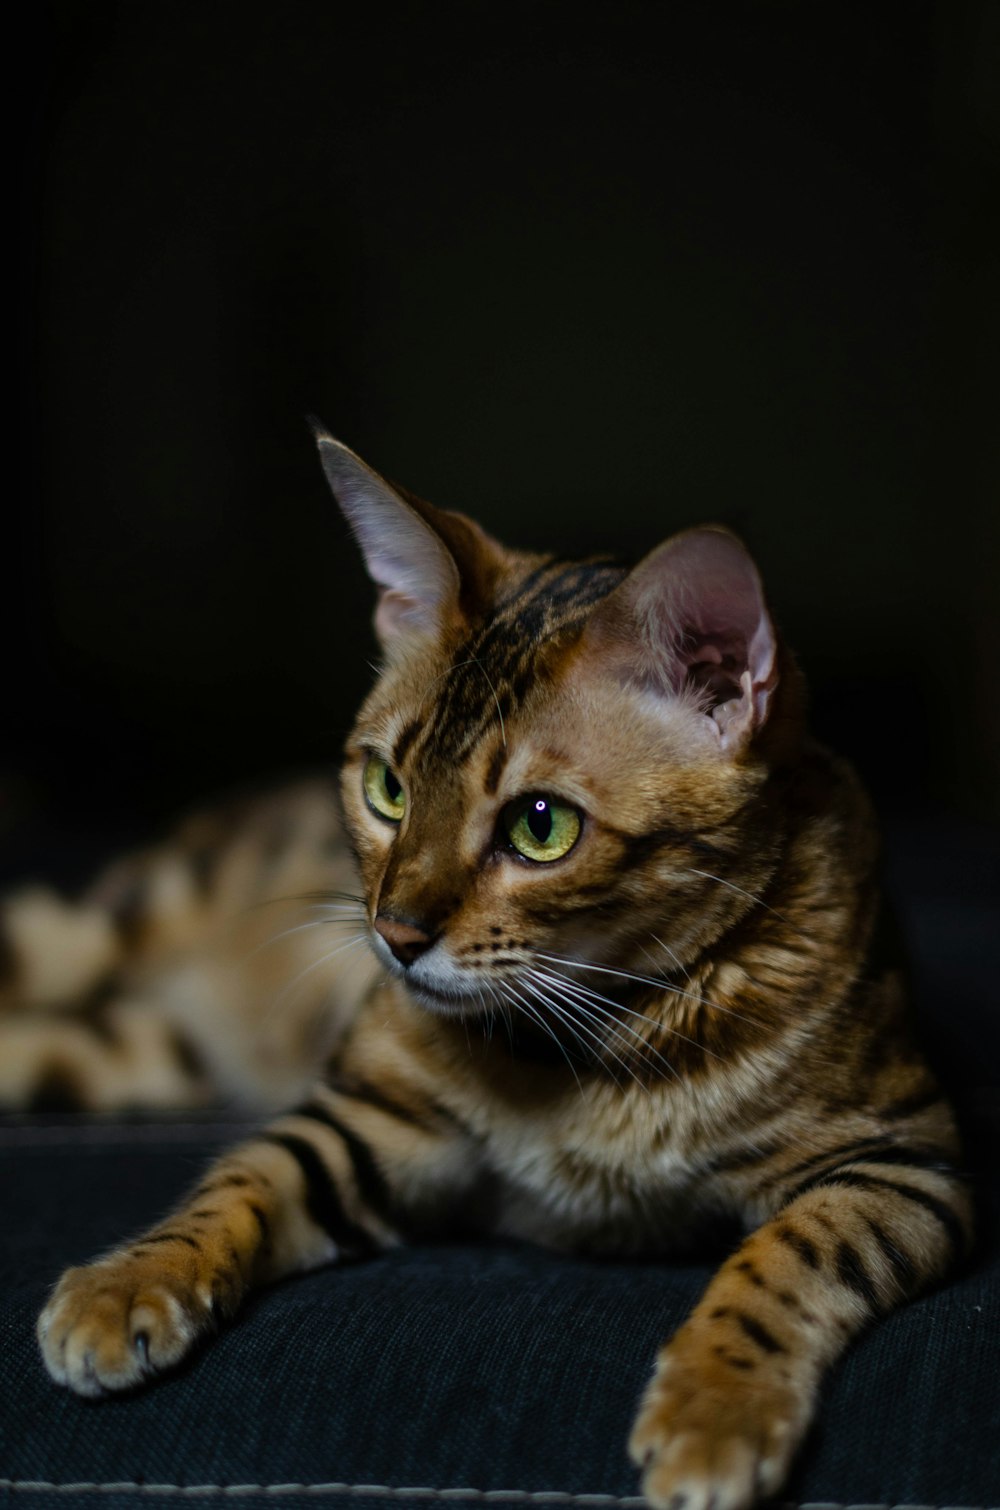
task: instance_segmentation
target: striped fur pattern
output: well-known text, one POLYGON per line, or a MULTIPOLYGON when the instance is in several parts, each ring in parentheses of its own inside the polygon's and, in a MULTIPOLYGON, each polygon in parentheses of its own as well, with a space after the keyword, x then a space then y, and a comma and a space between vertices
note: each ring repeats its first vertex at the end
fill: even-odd
POLYGON ((880 929, 872 814, 852 771, 806 737, 799 673, 772 630, 752 563, 732 537, 710 530, 676 538, 630 572, 606 560, 571 562, 507 552, 465 519, 434 510, 388 485, 321 431, 322 461, 380 592, 376 622, 386 661, 346 746, 341 797, 355 880, 346 879, 328 797, 312 788, 278 846, 252 810, 207 857, 207 880, 184 839, 101 884, 73 916, 81 1000, 105 995, 97 1023, 71 1017, 72 969, 29 965, 31 928, 8 912, 6 938, 22 992, 3 1030, 37 1036, 21 1061, 23 1095, 55 1070, 93 1106, 128 1102, 119 1056, 144 1100, 147 1071, 128 1057, 132 1016, 158 1020, 167 1069, 148 1099, 276 1095, 236 1033, 286 1032, 276 1059, 281 1094, 318 1059, 326 1064, 295 1104, 211 1168, 186 1201, 146 1236, 62 1277, 39 1320, 39 1340, 51 1376, 86 1396, 131 1387, 171 1366, 231 1315, 252 1288, 283 1275, 465 1227, 601 1254, 678 1253, 728 1222, 735 1244, 694 1311, 658 1357, 629 1443, 651 1504, 671 1510, 736 1510, 778 1490, 815 1409, 821 1377, 859 1331, 948 1273, 969 1249, 972 1217, 952 1115, 910 1038, 902 985, 880 929), (271 944, 258 937, 263 898, 305 891, 314 907, 355 907, 271 944), (321 935, 300 995, 282 986, 270 1017, 278 960, 321 935), (229 986, 211 1009, 207 983, 223 958, 229 986), (345 935, 363 932, 372 949, 358 965, 345 935), (551 861, 542 848, 565 831, 571 842, 551 861))
POLYGON ((27 886, 0 906, 0 1105, 9 1110, 63 1112, 197 1109, 222 1103, 259 1110, 286 1107, 304 1092, 379 969, 365 945, 364 912, 332 782, 310 779, 266 796, 236 800, 190 819, 167 841, 114 864, 72 903, 43 886, 27 886))

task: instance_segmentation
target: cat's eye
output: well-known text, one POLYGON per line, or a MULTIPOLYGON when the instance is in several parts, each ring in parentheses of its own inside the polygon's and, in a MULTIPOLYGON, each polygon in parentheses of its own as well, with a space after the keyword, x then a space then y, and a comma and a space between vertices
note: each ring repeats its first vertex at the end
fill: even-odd
POLYGON ((561 858, 573 847, 581 831, 581 817, 576 809, 554 798, 538 793, 531 793, 509 803, 502 813, 502 825, 511 846, 524 858, 537 862, 548 862, 561 858))
POLYGON ((398 823, 404 815, 406 803, 401 783, 386 761, 373 753, 367 760, 363 775, 363 787, 368 804, 377 815, 391 822, 398 823))

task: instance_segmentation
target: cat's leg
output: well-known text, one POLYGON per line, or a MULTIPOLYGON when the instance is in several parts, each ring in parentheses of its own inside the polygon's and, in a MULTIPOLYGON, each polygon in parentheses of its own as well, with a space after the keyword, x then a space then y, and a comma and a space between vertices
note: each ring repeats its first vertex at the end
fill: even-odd
POLYGON ((46 1365, 55 1380, 86 1396, 132 1387, 175 1364, 222 1321, 232 1315, 250 1290, 284 1276, 338 1260, 364 1258, 402 1241, 412 1220, 435 1222, 465 1195, 475 1178, 475 1151, 447 1113, 415 1096, 390 1100, 374 1091, 345 1094, 320 1085, 309 1101, 222 1157, 175 1211, 141 1238, 84 1267, 70 1269, 58 1283, 39 1319, 38 1335, 46 1365))
POLYGON ((972 1216, 969 1194, 947 1163, 933 1158, 909 1163, 902 1148, 879 1162, 878 1155, 830 1168, 812 1178, 724 1264, 694 1312, 661 1353, 629 1443, 634 1460, 645 1468, 643 1488, 652 1505, 673 1510, 738 1510, 779 1490, 815 1409, 821 1375, 865 1325, 940 1278, 965 1253, 971 1239, 972 1216))

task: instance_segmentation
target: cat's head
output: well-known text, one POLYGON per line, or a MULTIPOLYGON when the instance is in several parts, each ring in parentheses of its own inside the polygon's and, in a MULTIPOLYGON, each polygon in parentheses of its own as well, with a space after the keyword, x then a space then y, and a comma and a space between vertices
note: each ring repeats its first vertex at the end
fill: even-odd
POLYGON ((580 992, 579 960, 609 973, 587 977, 592 996, 614 987, 613 969, 668 976, 683 967, 741 910, 740 889, 757 880, 768 843, 753 820, 772 760, 766 749, 782 663, 757 572, 742 543, 720 528, 695 529, 671 538, 630 571, 608 559, 571 560, 509 551, 462 515, 437 510, 390 485, 323 429, 316 432, 325 473, 380 592, 374 621, 385 664, 348 740, 342 782, 347 820, 363 879, 376 952, 425 1005, 444 1013, 476 1013, 498 1002, 557 1015, 598 1010, 580 992))

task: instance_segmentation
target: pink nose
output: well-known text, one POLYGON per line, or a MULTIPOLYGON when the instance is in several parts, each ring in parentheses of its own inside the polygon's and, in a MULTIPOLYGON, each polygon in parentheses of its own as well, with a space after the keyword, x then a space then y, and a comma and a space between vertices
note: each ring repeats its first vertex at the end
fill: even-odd
POLYGON ((393 919, 383 914, 378 914, 375 919, 374 927, 387 944, 397 960, 405 966, 409 966, 432 945, 433 939, 421 929, 408 923, 393 919))

